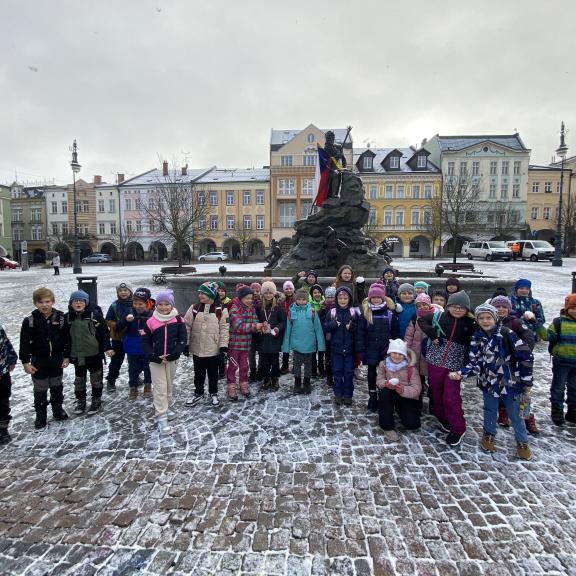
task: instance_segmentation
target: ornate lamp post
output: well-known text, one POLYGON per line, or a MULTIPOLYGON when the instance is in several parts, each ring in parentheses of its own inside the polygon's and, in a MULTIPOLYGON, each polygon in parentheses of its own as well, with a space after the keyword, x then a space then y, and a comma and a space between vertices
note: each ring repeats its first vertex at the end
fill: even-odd
POLYGON ((561 159, 561 175, 559 195, 558 215, 557 220, 554 257, 552 261, 552 266, 559 267, 563 266, 562 253, 562 223, 563 201, 563 175, 564 161, 567 154, 568 148, 565 142, 565 126, 563 121, 561 124, 561 130, 560 145, 556 151, 556 153, 561 159))
POLYGON ((73 174, 73 192, 74 214, 74 247, 73 270, 73 274, 81 274, 82 270, 80 258, 80 250, 78 234, 77 212, 76 181, 76 174, 80 172, 81 166, 78 162, 77 145, 76 140, 74 140, 72 150, 72 160, 70 163, 73 174))

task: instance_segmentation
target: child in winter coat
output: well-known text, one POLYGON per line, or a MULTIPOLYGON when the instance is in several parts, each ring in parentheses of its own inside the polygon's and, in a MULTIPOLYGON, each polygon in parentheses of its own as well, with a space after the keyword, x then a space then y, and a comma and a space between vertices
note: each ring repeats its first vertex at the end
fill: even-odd
POLYGON ((466 292, 461 291, 451 295, 448 300, 447 309, 435 320, 433 313, 422 316, 417 321, 422 330, 430 340, 426 353, 426 359, 428 366, 428 378, 434 414, 438 420, 442 429, 447 433, 446 442, 451 446, 459 445, 466 431, 466 424, 463 413, 459 382, 448 377, 450 373, 458 370, 466 364, 471 337, 477 326, 474 318, 470 313, 470 301, 466 292))
POLYGON ((262 361, 263 390, 271 389, 275 391, 279 389, 279 378, 280 374, 279 355, 281 351, 284 334, 286 320, 286 316, 282 305, 278 303, 276 285, 271 281, 265 281, 262 285, 262 305, 258 311, 259 320, 263 325, 263 330, 260 339, 260 354, 262 361))
POLYGON ((117 327, 117 323, 128 314, 132 308, 132 288, 127 282, 122 282, 116 288, 116 292, 118 297, 110 306, 106 315, 106 321, 111 334, 112 346, 114 353, 110 362, 107 378, 107 391, 112 393, 116 391, 116 381, 125 358, 125 353, 123 345, 123 331, 117 327))
POLYGON ((102 361, 104 356, 113 357, 115 353, 110 342, 110 335, 107 324, 99 310, 89 303, 89 295, 81 289, 72 293, 70 297, 68 312, 65 316, 65 325, 66 337, 69 338, 70 359, 75 368, 75 379, 74 383, 76 402, 74 413, 78 415, 82 414, 86 411, 87 383, 87 374, 90 373, 90 380, 92 392, 92 400, 87 413, 91 415, 97 413, 101 408, 101 402, 103 383, 103 366, 102 361))
POLYGON ((400 285, 398 292, 399 307, 397 307, 399 324, 399 338, 404 339, 407 327, 416 313, 415 298, 415 290, 413 284, 405 283, 400 285))
POLYGON ((140 384, 140 374, 143 373, 144 396, 149 398, 152 394, 152 382, 148 358, 143 350, 142 340, 145 325, 152 314, 149 304, 151 300, 151 292, 146 288, 142 287, 137 289, 134 293, 132 301, 132 309, 116 323, 117 330, 123 333, 123 347, 128 359, 129 387, 128 400, 135 401, 138 396, 138 388, 140 384))
POLYGON ((356 277, 351 266, 346 264, 340 267, 337 273, 334 284, 337 289, 343 286, 347 287, 350 291, 352 300, 351 306, 356 308, 360 306, 363 301, 366 297, 366 291, 365 280, 362 276, 356 277))
POLYGON ((528 434, 521 414, 525 406, 530 404, 530 391, 532 383, 532 353, 529 347, 519 339, 513 331, 500 325, 497 309, 489 304, 482 304, 475 309, 475 314, 479 327, 472 336, 468 360, 465 366, 456 371, 450 373, 449 377, 457 382, 463 377, 477 375, 477 383, 483 394, 484 433, 480 445, 484 451, 492 453, 496 451, 497 416, 499 400, 504 402, 513 427, 517 444, 517 458, 525 460, 531 460, 531 452, 528 442, 528 434))
MULTIPOLYGON (((336 294, 336 288, 333 286, 329 286, 324 292, 325 299, 320 310, 319 314, 321 325, 324 326, 326 318, 332 309, 335 308, 336 302, 335 298, 336 294)), ((333 374, 330 360, 331 354, 331 343, 329 335, 325 334, 325 346, 326 350, 324 354, 325 360, 325 370, 327 381, 327 385, 331 387, 333 386, 333 374)))
MULTIPOLYGON (((324 291, 320 285, 316 284, 310 288, 309 302, 314 309, 316 314, 319 314, 325 299, 324 295, 324 291)), ((312 378, 316 379, 319 375, 322 379, 325 375, 325 356, 324 352, 318 352, 312 356, 312 378)))
POLYGON ((351 405, 354 388, 354 363, 356 348, 356 337, 358 314, 352 306, 352 291, 346 286, 342 286, 336 289, 336 306, 326 318, 324 326, 325 333, 330 334, 331 346, 331 362, 333 374, 334 400, 337 405, 351 405))
POLYGON ((379 410, 379 425, 384 431, 385 438, 389 441, 396 442, 399 438, 395 429, 394 412, 397 412, 404 427, 408 430, 417 430, 420 426, 420 412, 418 400, 421 393, 421 384, 416 365, 416 359, 414 354, 401 339, 390 340, 387 357, 379 365, 376 383, 379 390, 378 406, 379 410))
POLYGON ((552 356, 552 379, 550 393, 552 420, 555 425, 562 426, 567 421, 576 424, 576 294, 572 293, 565 298, 564 307, 560 312, 560 316, 555 318, 548 328, 548 334, 549 350, 552 356), (566 415, 564 415, 564 407, 566 397, 568 408, 566 415))
POLYGON ((143 349, 149 359, 153 388, 153 400, 159 433, 161 436, 171 434, 172 430, 168 422, 172 415, 169 409, 172 402, 173 390, 173 383, 177 366, 177 362, 186 347, 187 338, 185 325, 175 306, 172 290, 163 290, 156 296, 156 308, 144 326, 143 349))
POLYGON ((544 311, 540 301, 533 297, 531 289, 531 281, 524 279, 519 279, 514 286, 510 299, 512 304, 512 313, 525 321, 529 328, 533 331, 537 338, 546 340, 547 335, 544 327, 545 319, 544 311))
POLYGON ((388 304, 384 284, 377 282, 370 286, 367 299, 362 303, 362 317, 358 320, 357 341, 357 351, 361 354, 363 363, 368 366, 368 388, 369 396, 367 409, 373 412, 377 410, 376 374, 378 366, 386 356, 390 340, 398 337, 399 329, 397 315, 388 304))
POLYGON ((324 336, 318 315, 308 301, 308 290, 299 288, 295 295, 295 302, 290 306, 286 324, 286 329, 282 348, 283 352, 293 351, 294 394, 309 394, 311 390, 311 379, 312 357, 317 351, 325 351, 325 343, 324 336), (302 384, 302 366, 304 374, 304 384, 302 384))
POLYGON ((11 442, 11 437, 8 431, 9 423, 11 419, 10 411, 11 381, 11 373, 14 369, 17 363, 18 357, 3 327, 0 325, 0 446, 11 442))
POLYGON ((198 302, 190 307, 184 317, 187 334, 187 353, 192 353, 194 368, 194 395, 186 401, 186 405, 191 407, 197 405, 204 397, 206 374, 208 377, 208 388, 211 406, 218 406, 220 402, 218 396, 218 365, 227 355, 229 339, 229 319, 228 310, 220 304, 218 293, 218 283, 211 281, 207 281, 198 288, 198 302))
MULTIPOLYGON (((291 280, 286 280, 283 285, 283 297, 280 302, 282 306, 284 314, 287 318, 289 309, 291 305, 294 301, 294 291, 295 293, 294 285, 291 280)), ((289 370, 289 353, 282 352, 282 363, 280 371, 281 374, 288 374, 289 370)))
POLYGON ((382 280, 385 286, 385 291, 387 296, 391 298, 395 303, 396 299, 397 301, 398 291, 400 284, 396 278, 395 270, 391 267, 385 267, 382 273, 382 280))
POLYGON ((301 271, 292 278, 292 282, 294 289, 304 288, 308 290, 314 285, 318 283, 318 273, 312 269, 307 272, 301 271))
MULTIPOLYGON (((527 326, 522 319, 516 317, 511 314, 511 303, 509 298, 504 295, 499 295, 491 299, 489 303, 496 308, 501 325, 513 331, 518 337, 521 340, 533 350, 535 343, 535 338, 534 334, 527 326)), ((504 427, 510 427, 510 422, 504 402, 501 400, 499 405, 498 418, 498 425, 504 427)), ((534 435, 540 434, 532 410, 525 419, 526 428, 529 434, 534 435)))
POLYGON ((19 356, 26 373, 31 375, 33 387, 35 412, 36 412, 35 429, 43 429, 47 423, 47 411, 48 401, 52 405, 52 413, 55 420, 62 421, 69 419, 63 405, 64 401, 63 386, 63 369, 69 365, 69 344, 65 328, 65 313, 54 308, 55 298, 53 291, 45 287, 34 290, 32 299, 36 309, 23 320, 20 333, 20 345, 19 356), (50 401, 47 400, 50 391, 50 401))
POLYGON ((238 288, 237 295, 233 300, 230 310, 230 326, 229 351, 227 374, 228 397, 230 401, 238 401, 236 378, 237 371, 239 375, 239 383, 240 391, 246 398, 250 398, 250 392, 248 371, 250 354, 253 334, 262 333, 263 324, 258 321, 257 313, 254 307, 254 296, 250 287, 243 285, 238 288))

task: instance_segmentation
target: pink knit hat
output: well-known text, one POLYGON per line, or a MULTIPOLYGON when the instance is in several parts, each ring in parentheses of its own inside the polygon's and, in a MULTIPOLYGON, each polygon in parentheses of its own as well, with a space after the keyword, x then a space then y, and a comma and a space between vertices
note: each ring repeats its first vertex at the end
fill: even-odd
POLYGON ((283 289, 284 291, 289 288, 290 289, 294 290, 295 288, 293 283, 289 280, 288 280, 283 283, 283 289))
POLYGON ((261 284, 257 282, 254 282, 250 284, 250 287, 253 291, 256 290, 260 289, 261 291, 261 284))
POLYGON ((262 283, 261 290, 262 293, 271 293, 275 295, 277 291, 276 284, 272 281, 266 281, 262 283))
POLYGON ((424 292, 418 295, 415 300, 415 303, 424 302, 430 306, 431 304, 431 299, 429 295, 424 292))
POLYGON ((383 301, 386 297, 386 293, 384 284, 378 282, 374 282, 370 287, 368 293, 368 299, 375 297, 380 297, 383 301))

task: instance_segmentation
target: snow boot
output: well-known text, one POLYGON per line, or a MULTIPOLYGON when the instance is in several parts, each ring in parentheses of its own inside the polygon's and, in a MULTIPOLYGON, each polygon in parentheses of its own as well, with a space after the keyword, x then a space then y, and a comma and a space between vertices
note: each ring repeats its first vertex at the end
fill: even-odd
POLYGON ((329 373, 327 373, 326 385, 329 387, 333 387, 333 376, 331 372, 329 373))
POLYGON ((95 398, 93 397, 89 408, 87 412, 88 415, 93 415, 97 413, 101 410, 101 399, 99 398, 95 398))
POLYGON ((232 401, 238 401, 238 397, 236 384, 234 383, 228 383, 227 386, 227 395, 229 400, 232 401))
POLYGON ((539 430, 536 424, 535 417, 533 413, 529 413, 531 414, 525 419, 525 425, 528 433, 535 436, 539 434, 539 430))
POLYGON ((143 394, 144 397, 147 398, 152 397, 152 384, 150 383, 144 383, 143 394))
POLYGON ((271 389, 274 391, 278 391, 279 389, 279 379, 274 377, 272 377, 271 382, 271 389))
POLYGON ((551 417, 554 424, 558 426, 563 426, 565 422, 564 413, 563 407, 552 406, 551 413, 551 417))
POLYGON ((160 437, 161 436, 167 436, 172 434, 172 429, 169 423, 168 424, 168 419, 166 416, 162 416, 157 418, 157 425, 160 437))
POLYGON ((50 388, 50 394, 51 396, 50 401, 52 408, 52 413, 55 420, 59 421, 63 421, 68 420, 69 416, 63 407, 64 396, 63 395, 63 386, 55 386, 50 388))
POLYGON ((4 445, 9 443, 11 441, 11 437, 8 430, 7 426, 5 427, 0 427, 0 445, 4 445))
POLYGON ((261 390, 269 390, 271 386, 271 380, 269 376, 266 376, 263 381, 261 390))
POLYGON ((249 382, 240 382, 240 390, 242 394, 243 394, 245 398, 249 398, 251 396, 249 382))
POLYGON ((303 393, 306 394, 310 394, 312 390, 311 385, 311 380, 312 379, 304 377, 303 393))
POLYGON ((568 422, 576 424, 576 406, 568 406, 568 409, 565 416, 565 420, 568 422))
POLYGON ((293 392, 296 394, 302 394, 303 392, 302 385, 302 381, 300 377, 295 377, 294 380, 294 387, 293 392))
POLYGON ((129 401, 133 401, 137 400, 138 396, 138 388, 136 387, 129 387, 128 395, 128 399, 129 401))
POLYGON ((377 394, 375 390, 370 390, 369 392, 369 396, 367 408, 370 412, 377 412, 378 408, 377 394))
POLYGON ((45 428, 47 424, 47 407, 48 403, 47 398, 47 391, 34 391, 34 404, 36 415, 35 423, 34 425, 37 430, 45 428))

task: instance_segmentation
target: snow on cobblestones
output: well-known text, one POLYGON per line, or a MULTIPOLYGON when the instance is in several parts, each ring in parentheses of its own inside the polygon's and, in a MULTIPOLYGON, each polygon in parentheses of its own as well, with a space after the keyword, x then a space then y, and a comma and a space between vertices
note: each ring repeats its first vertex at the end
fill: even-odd
MULTIPOLYGON (((374 416, 366 412, 366 383, 357 383, 353 408, 336 408, 325 385, 317 381, 311 396, 292 396, 290 376, 283 376, 279 393, 257 391, 250 400, 213 409, 208 406, 184 407, 192 388, 192 361, 180 361, 175 389, 174 437, 160 439, 155 431, 151 401, 141 398, 130 404, 127 400, 127 373, 123 371, 116 395, 104 395, 104 410, 94 417, 77 417, 35 433, 30 380, 19 365, 13 374, 13 442, 0 449, 0 572, 10 574, 438 574, 576 574, 576 469, 575 426, 558 429, 549 420, 550 363, 544 342, 536 348, 534 407, 542 434, 532 441, 534 458, 532 462, 516 462, 512 431, 499 429, 497 454, 485 455, 478 448, 482 417, 481 396, 471 380, 462 385, 468 432, 459 450, 447 447, 432 418, 425 416, 420 432, 402 433, 399 444, 386 444, 374 416)), ((56 279, 49 270, 0 272, 1 320, 16 347, 21 320, 31 309, 31 290, 44 284, 54 288, 61 309, 77 283, 68 268, 56 279)), ((548 323, 556 315, 571 285, 570 271, 576 268, 576 260, 566 260, 562 270, 545 263, 482 263, 477 266, 495 277, 530 277, 536 297, 542 299, 548 323)), ((84 268, 99 277, 99 302, 105 310, 115 295, 114 285, 121 281, 150 287, 155 266, 105 266, 84 268)), ((408 280, 410 269, 433 269, 432 262, 403 260, 395 262, 408 280)), ((65 377, 67 406, 72 406, 72 369, 65 377)), ((199 265, 198 270, 215 271, 216 265, 199 265)))

